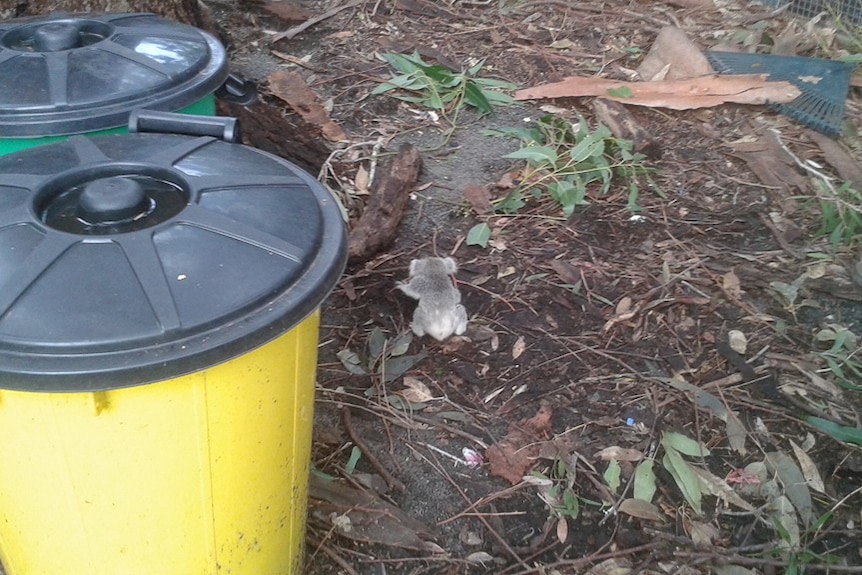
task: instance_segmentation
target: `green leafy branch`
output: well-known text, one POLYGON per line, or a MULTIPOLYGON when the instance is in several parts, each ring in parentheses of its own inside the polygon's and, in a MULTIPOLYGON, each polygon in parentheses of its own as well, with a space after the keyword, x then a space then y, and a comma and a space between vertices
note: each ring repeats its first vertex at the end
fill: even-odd
MULTIPOLYGON (((546 114, 530 128, 509 128, 485 131, 489 135, 515 137, 523 143, 520 149, 503 157, 527 161, 519 184, 505 196, 494 202, 495 213, 515 214, 525 207, 530 199, 551 198, 561 209, 565 217, 570 217, 577 207, 588 205, 588 192, 592 189, 599 195, 607 195, 612 186, 624 182, 628 189, 627 206, 633 213, 640 210, 638 203, 641 188, 645 182, 662 197, 666 197, 651 178, 653 170, 645 165, 645 156, 633 151, 633 142, 615 137, 608 128, 600 124, 592 131, 582 117, 577 123, 546 114)), ((467 244, 485 246, 491 234, 488 224, 482 222, 471 229, 467 239, 467 244)))
POLYGON ((388 93, 403 101, 422 105, 438 112, 453 129, 456 125, 459 111, 466 106, 477 111, 480 116, 490 114, 495 106, 508 105, 513 101, 512 97, 500 90, 513 90, 517 86, 507 81, 477 77, 484 64, 483 60, 460 72, 456 72, 445 66, 425 62, 417 52, 410 55, 391 53, 384 53, 380 56, 399 74, 382 83, 372 90, 372 94, 381 94, 388 93))

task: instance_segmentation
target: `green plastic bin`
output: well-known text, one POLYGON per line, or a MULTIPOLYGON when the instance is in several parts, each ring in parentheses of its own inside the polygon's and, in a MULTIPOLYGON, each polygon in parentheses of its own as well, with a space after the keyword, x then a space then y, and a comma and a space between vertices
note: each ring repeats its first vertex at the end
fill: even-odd
POLYGON ((130 111, 140 108, 212 116, 215 112, 215 92, 228 78, 228 64, 224 48, 213 36, 196 28, 146 13, 116 14, 58 15, 0 21, 0 155, 39 145, 56 142, 75 134, 97 135, 125 132, 130 111))

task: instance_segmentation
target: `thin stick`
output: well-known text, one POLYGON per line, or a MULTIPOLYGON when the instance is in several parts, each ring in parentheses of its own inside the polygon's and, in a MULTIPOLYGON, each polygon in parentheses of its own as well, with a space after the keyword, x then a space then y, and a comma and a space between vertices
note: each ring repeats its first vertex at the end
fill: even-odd
MULTIPOLYGON (((324 544, 325 539, 320 541, 320 542, 316 547, 312 559, 320 550, 341 567, 346 575, 359 575, 357 571, 333 550, 324 544)), ((310 535, 306 535, 306 543, 313 545, 316 543, 310 535)), ((331 530, 327 533, 326 538, 330 537, 331 530)))
MULTIPOLYGON (((417 456, 427 462, 439 474, 450 483, 455 490, 459 493, 466 503, 470 504, 472 503, 466 494, 438 462, 430 459, 407 442, 407 447, 413 451, 417 456)), ((484 515, 480 515, 476 516, 489 532, 516 563, 522 567, 529 568, 522 558, 514 551, 508 543, 490 524, 484 515)))
POLYGON ((345 429, 353 442, 365 456, 369 462, 383 478, 389 487, 403 493, 406 490, 404 484, 390 473, 380 462, 372 452, 359 437, 352 425, 351 418, 350 409, 346 406, 342 408, 342 418, 345 429))
POLYGON ((318 16, 310 19, 300 24, 273 36, 269 41, 274 43, 282 39, 291 39, 300 33, 322 21, 332 17, 343 10, 357 6, 363 3, 366 0, 352 0, 340 6, 338 6, 318 16))

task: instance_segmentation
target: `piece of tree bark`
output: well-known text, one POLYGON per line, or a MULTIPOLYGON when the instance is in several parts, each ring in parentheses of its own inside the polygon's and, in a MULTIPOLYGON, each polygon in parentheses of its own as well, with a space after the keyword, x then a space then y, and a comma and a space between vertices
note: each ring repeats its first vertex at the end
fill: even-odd
POLYGON ((328 141, 335 142, 346 140, 347 136, 341 127, 330 118, 329 114, 320 102, 317 94, 309 88, 305 81, 299 73, 285 70, 278 70, 267 77, 270 93, 286 103, 308 123, 316 128, 328 141))
POLYGON ((378 169, 378 174, 371 186, 369 200, 362 214, 349 235, 348 249, 349 259, 352 263, 365 261, 390 243, 395 237, 399 225, 409 200, 409 194, 418 179, 422 163, 418 149, 409 144, 403 144, 399 149, 398 154, 378 169))
POLYGON ((862 169, 859 165, 841 143, 826 136, 809 129, 805 134, 818 145, 822 152, 827 163, 835 169, 842 180, 850 182, 855 190, 862 191, 862 169))
POLYGON ((762 74, 742 75, 712 75, 689 79, 640 82, 621 81, 589 76, 569 76, 560 81, 519 90, 514 95, 514 100, 593 96, 603 97, 630 105, 635 105, 683 110, 718 106, 728 102, 760 105, 791 102, 800 95, 801 91, 788 81, 770 81, 762 74))
POLYGON ((633 150, 644 154, 650 158, 655 159, 660 158, 662 151, 659 144, 622 104, 602 98, 597 98, 592 103, 592 107, 599 121, 608 127, 617 138, 633 141, 633 150))
POLYGON ((149 12, 198 27, 209 31, 213 29, 212 19, 209 9, 197 0, 0 0, 0 15, 5 19, 19 17, 48 14, 59 11, 71 13, 100 12, 126 13, 149 12))
POLYGON ((319 135, 319 130, 313 128, 300 117, 294 114, 285 114, 282 107, 269 104, 261 97, 255 103, 245 106, 217 99, 217 112, 221 115, 236 117, 239 121, 243 143, 290 160, 314 175, 318 173, 323 163, 330 154, 330 149, 319 135))

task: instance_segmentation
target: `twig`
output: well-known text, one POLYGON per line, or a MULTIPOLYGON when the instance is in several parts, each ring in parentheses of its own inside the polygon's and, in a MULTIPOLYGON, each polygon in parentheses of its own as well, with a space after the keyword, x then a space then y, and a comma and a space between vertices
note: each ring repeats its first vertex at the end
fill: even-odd
MULTIPOLYGON (((489 532, 509 555, 514 560, 523 567, 528 568, 528 566, 524 561, 511 547, 508 543, 490 524, 484 515, 477 515, 477 517, 489 532)), ((411 449, 416 455, 428 463, 445 479, 446 479, 469 505, 471 502, 467 495, 445 470, 436 460, 433 462, 426 456, 408 443, 407 447, 411 449)))
POLYGON ((651 551, 659 547, 662 543, 658 541, 654 541, 649 543, 632 548, 622 549, 575 559, 571 560, 558 561, 553 563, 542 565, 512 574, 510 575, 530 575, 538 573, 545 573, 552 569, 563 567, 570 567, 576 569, 580 568, 609 559, 618 557, 622 557, 645 551, 651 551))
MULTIPOLYGON (((790 561, 751 557, 740 555, 727 555, 720 553, 679 551, 674 553, 674 557, 684 558, 689 560, 704 559, 713 561, 720 560, 723 564, 730 565, 771 566, 776 567, 790 567, 790 561)), ((813 570, 840 573, 849 573, 862 574, 862 566, 848 566, 842 565, 810 563, 806 562, 804 565, 805 570, 813 570)))
POLYGON ((445 431, 454 435, 459 436, 472 442, 484 449, 485 449, 489 446, 483 440, 474 435, 454 427, 433 419, 424 417, 416 414, 412 414, 412 419, 419 423, 432 426, 445 431))
POLYGON ((794 259, 798 260, 803 259, 803 256, 796 252, 787 241, 782 233, 767 215, 760 212, 759 217, 762 223, 768 228, 779 245, 784 251, 794 259))
POLYGON ((491 502, 499 498, 514 494, 528 486, 527 483, 521 482, 511 487, 483 497, 473 503, 469 504, 467 508, 460 512, 443 520, 438 521, 436 525, 439 527, 456 520, 464 516, 474 515, 478 515, 478 509, 491 502))
POLYGON ((306 62, 299 58, 290 54, 285 53, 275 50, 271 50, 271 53, 275 56, 279 58, 287 61, 296 65, 317 73, 321 73, 321 70, 310 65, 306 62))
POLYGON ((274 35, 270 40, 271 44, 283 39, 291 39, 300 33, 322 21, 332 17, 343 10, 357 6, 363 3, 366 0, 352 0, 342 5, 334 8, 316 17, 310 19, 302 23, 287 30, 274 35))
POLYGON ((384 467, 373 453, 359 437, 352 425, 351 419, 350 408, 346 406, 342 408, 342 419, 345 429, 353 442, 360 450, 369 462, 378 472, 390 488, 401 492, 405 492, 405 487, 403 483, 395 477, 384 467))
MULTIPOLYGON (((316 544, 316 543, 310 535, 306 535, 306 542, 311 545, 315 545, 315 546, 315 550, 312 559, 316 555, 318 551, 322 551, 326 555, 333 561, 343 570, 342 572, 348 575, 359 575, 357 571, 333 550, 324 544, 325 538, 316 544)), ((335 526, 327 533, 326 538, 328 538, 335 526)))

